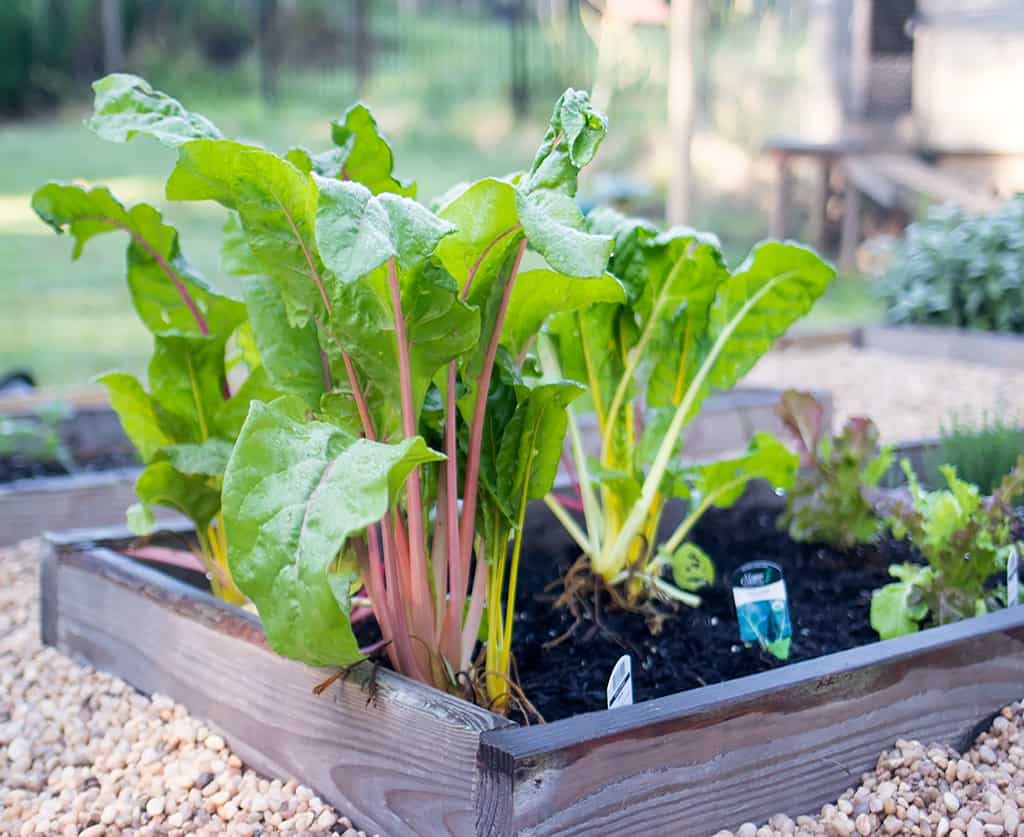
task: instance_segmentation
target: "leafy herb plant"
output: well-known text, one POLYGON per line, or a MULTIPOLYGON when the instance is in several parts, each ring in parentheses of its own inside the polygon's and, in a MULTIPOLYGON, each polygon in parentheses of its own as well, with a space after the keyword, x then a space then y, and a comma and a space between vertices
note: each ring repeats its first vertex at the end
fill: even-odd
POLYGON ((684 540, 700 517, 710 506, 726 507, 738 500, 749 480, 760 477, 778 486, 789 486, 796 468, 796 457, 768 433, 756 435, 747 453, 735 459, 687 468, 679 464, 683 433, 712 389, 730 389, 792 323, 808 312, 835 274, 816 254, 793 243, 760 243, 737 270, 728 269, 716 238, 679 227, 663 232, 646 222, 603 209, 587 218, 590 231, 613 236, 615 244, 610 269, 622 282, 626 298, 553 316, 540 343, 540 359, 546 373, 587 382, 587 395, 569 408, 570 453, 586 520, 582 529, 552 495, 546 502, 579 546, 583 556, 566 583, 570 595, 573 577, 600 577, 606 587, 623 592, 628 604, 635 605, 655 597, 695 605, 700 599, 690 591, 713 577, 708 558, 684 540), (688 500, 691 510, 666 541, 658 542, 657 532, 666 502, 675 496, 688 500), (576 415, 587 410, 594 413, 601 438, 597 462, 588 457, 576 415), (670 568, 674 583, 663 576, 670 568))
POLYGON ((788 390, 783 395, 776 412, 795 440, 800 458, 800 467, 796 478, 786 497, 786 508, 778 521, 795 541, 825 543, 844 549, 874 540, 882 525, 866 492, 876 488, 892 464, 891 449, 878 447, 879 433, 874 423, 866 417, 853 417, 847 421, 841 434, 834 437, 827 431, 824 406, 809 393, 788 390))
POLYGON ((61 437, 60 422, 69 416, 70 412, 66 405, 59 401, 43 406, 31 417, 20 418, 0 416, 0 457, 17 457, 37 462, 58 464, 70 473, 75 470, 74 459, 61 437))
POLYGON ((890 566, 889 573, 898 580, 876 591, 872 597, 871 624, 883 639, 916 631, 926 623, 941 625, 986 612, 996 605, 995 590, 987 586, 993 576, 1005 568, 1013 542, 1013 521, 1012 500, 1024 491, 1024 460, 1024 455, 991 495, 985 496, 973 485, 958 478, 951 465, 940 469, 948 487, 937 491, 923 490, 907 459, 901 464, 909 482, 908 495, 892 501, 886 521, 896 537, 907 537, 928 562, 923 565, 906 563, 890 566))
MULTIPOLYGON (((157 339, 180 339, 179 332, 210 350, 199 394, 218 395, 225 335, 252 351, 250 381, 259 374, 268 386, 236 413, 239 423, 215 437, 229 442, 223 455, 222 533, 237 588, 256 605, 271 647, 314 665, 348 665, 364 658, 350 623, 354 596, 362 591, 379 623, 382 645, 401 673, 506 710, 519 700, 511 682, 511 637, 525 503, 548 493, 558 464, 568 405, 579 385, 561 379, 540 378, 525 363, 524 349, 550 312, 624 299, 623 287, 606 270, 611 238, 586 230, 575 201, 577 174, 595 154, 605 134, 605 118, 592 109, 586 94, 569 90, 558 100, 547 132, 528 171, 455 187, 432 212, 412 199, 415 187, 394 177, 391 151, 367 109, 358 104, 332 125, 333 149, 319 154, 294 147, 282 155, 223 137, 209 121, 152 89, 141 78, 113 76, 98 83, 94 130, 120 142, 139 132, 177 148, 177 163, 165 187, 170 200, 214 200, 227 210, 222 264, 243 281, 245 303, 237 315, 181 267, 176 275, 200 301, 161 313, 157 339), (205 318, 210 334, 201 332, 192 308, 205 318)), ((126 426, 146 426, 149 457, 174 469, 193 462, 153 436, 168 411, 163 409, 162 366, 150 367, 151 398, 125 410, 126 426)), ((136 295, 141 314, 157 289, 136 295)), ((191 435, 190 455, 211 445, 191 435)), ((217 414, 205 414, 208 426, 219 431, 217 414)))

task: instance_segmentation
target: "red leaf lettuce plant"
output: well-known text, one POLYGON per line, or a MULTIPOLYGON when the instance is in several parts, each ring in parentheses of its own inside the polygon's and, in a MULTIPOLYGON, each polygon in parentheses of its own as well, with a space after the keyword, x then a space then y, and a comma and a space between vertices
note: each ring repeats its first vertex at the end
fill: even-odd
POLYGON ((800 458, 800 468, 791 489, 787 493, 785 510, 778 521, 795 541, 825 543, 844 549, 873 541, 879 533, 881 522, 868 496, 878 485, 891 466, 892 454, 889 448, 879 449, 879 433, 873 421, 865 417, 852 417, 847 421, 841 434, 833 437, 826 427, 824 407, 811 393, 786 390, 776 412, 795 440, 800 458))
POLYGON ((625 287, 625 298, 554 315, 540 341, 540 358, 546 373, 587 382, 587 394, 568 409, 570 452, 585 519, 582 529, 553 495, 546 502, 577 543, 583 555, 567 579, 566 595, 572 597, 575 575, 584 581, 597 575, 608 589, 624 591, 627 606, 648 602, 653 598, 697 605, 700 599, 689 591, 714 578, 710 560, 685 539, 706 509, 734 504, 750 479, 763 478, 780 487, 791 484, 797 459, 770 434, 758 434, 744 456, 703 466, 685 467, 680 463, 683 433, 712 389, 730 389, 792 323, 808 312, 835 274, 815 253, 792 243, 760 243, 736 271, 728 269, 716 238, 682 227, 663 232, 647 222, 602 209, 588 217, 589 230, 614 237, 614 254, 609 268, 625 287), (665 541, 656 536, 666 502, 675 496, 688 501, 691 510, 665 541), (577 413, 593 412, 600 437, 599 460, 589 459, 577 413), (671 569, 674 584, 663 576, 671 569))
POLYGON ((113 76, 99 83, 95 129, 112 140, 144 133, 177 148, 177 162, 165 189, 171 200, 213 200, 229 210, 222 258, 227 271, 242 278, 253 344, 275 394, 253 400, 224 468, 222 499, 228 561, 236 585, 257 606, 270 646, 287 656, 316 665, 347 665, 364 658, 351 626, 354 593, 368 597, 394 667, 411 677, 508 711, 515 698, 510 679, 511 634, 526 503, 548 493, 556 471, 566 422, 565 406, 582 390, 576 383, 524 375, 522 349, 550 313, 624 298, 621 283, 605 272, 612 240, 586 230, 574 199, 578 171, 592 159, 606 132, 605 118, 591 108, 587 95, 570 89, 559 99, 546 135, 528 171, 503 179, 489 178, 453 189, 432 212, 412 199, 413 187, 392 177, 392 155, 365 108, 358 105, 332 126, 333 149, 320 155, 295 147, 283 155, 222 137, 211 124, 131 76, 113 76), (475 653, 482 632, 485 652, 475 653))
POLYGON ((940 469, 948 488, 929 492, 921 487, 908 460, 900 462, 909 482, 908 490, 895 499, 888 498, 886 522, 896 537, 909 539, 928 562, 924 565, 907 563, 890 566, 889 573, 898 580, 874 592, 871 607, 871 624, 883 640, 916 631, 925 623, 941 625, 984 613, 999 606, 996 589, 988 586, 992 577, 1006 568, 1010 550, 1015 547, 1013 499, 1024 493, 1024 455, 991 495, 983 496, 976 486, 959 479, 951 466, 944 466, 940 469))

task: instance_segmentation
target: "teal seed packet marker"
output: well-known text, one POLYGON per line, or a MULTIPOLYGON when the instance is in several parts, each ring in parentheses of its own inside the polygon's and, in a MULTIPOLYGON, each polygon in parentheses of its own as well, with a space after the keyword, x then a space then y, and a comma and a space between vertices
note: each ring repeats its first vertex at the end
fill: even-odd
POLYGON ((734 571, 732 589, 739 627, 740 639, 747 644, 756 643, 779 659, 788 659, 792 632, 786 587, 781 568, 775 563, 768 561, 755 561, 744 564, 734 571))

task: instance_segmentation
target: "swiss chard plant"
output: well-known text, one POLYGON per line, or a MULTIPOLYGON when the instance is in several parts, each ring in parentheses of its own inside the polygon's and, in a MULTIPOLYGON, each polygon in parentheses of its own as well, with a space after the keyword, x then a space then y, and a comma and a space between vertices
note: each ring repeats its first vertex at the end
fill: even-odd
POLYGON ((873 421, 864 417, 850 417, 839 435, 833 436, 826 426, 824 406, 809 393, 789 390, 784 393, 776 411, 795 441, 800 458, 800 467, 796 478, 786 497, 786 507, 778 522, 795 541, 832 544, 842 550, 873 541, 880 531, 881 523, 869 495, 888 471, 892 463, 891 448, 879 448, 879 432, 873 421))
POLYGON ((332 126, 333 149, 319 154, 297 147, 280 154, 222 137, 211 123, 131 77, 116 76, 99 83, 96 128, 113 140, 145 133, 177 148, 177 162, 165 189, 170 200, 214 200, 227 210, 223 255, 225 269, 242 279, 252 347, 272 392, 252 400, 224 469, 222 499, 228 563, 239 590, 256 604, 270 645, 282 654, 316 665, 348 665, 365 657, 352 628, 353 601, 368 600, 394 667, 409 676, 507 711, 518 699, 510 677, 512 625, 526 503, 549 492, 560 457, 568 403, 582 391, 576 383, 531 375, 523 353, 549 313, 625 298, 621 284, 605 270, 612 244, 610 237, 587 231, 574 199, 578 172, 593 158, 606 132, 605 118, 591 108, 587 95, 570 89, 559 99, 546 134, 528 171, 456 187, 432 211, 411 199, 415 189, 392 175, 392 154, 365 107, 356 106, 332 126))
POLYGON ((614 252, 609 270, 623 283, 625 298, 553 316, 538 346, 545 373, 586 382, 587 394, 568 409, 570 454, 585 522, 581 528, 562 506, 562 497, 548 496, 548 505, 577 543, 583 555, 571 574, 585 581, 597 577, 633 605, 659 598, 695 605, 700 599, 691 591, 712 577, 708 558, 685 539, 706 509, 734 504, 752 478, 763 478, 778 486, 788 487, 796 470, 796 457, 769 434, 758 434, 742 457, 688 468, 680 464, 684 433, 712 389, 729 390, 794 322, 807 313, 835 275, 833 270, 811 251, 791 243, 768 242, 758 245, 739 269, 729 270, 716 238, 679 227, 663 232, 646 222, 601 209, 587 218, 590 231, 613 236, 614 252), (674 496, 689 502, 689 513, 664 542, 656 537, 665 505, 674 496), (590 458, 577 415, 592 412, 600 438, 598 458, 590 458))
POLYGON ((1013 500, 1024 492, 1024 459, 1023 455, 991 495, 983 495, 976 486, 958 478, 952 466, 942 466, 941 471, 948 488, 933 491, 923 490, 908 460, 903 460, 901 464, 909 482, 907 491, 888 502, 887 524, 895 536, 908 538, 926 560, 926 564, 905 563, 891 566, 888 571, 897 580, 874 592, 871 607, 871 625, 883 639, 914 632, 926 624, 944 624, 987 612, 998 605, 997 590, 991 583, 994 576, 1005 570, 1011 549, 1020 547, 1015 542, 1013 500))

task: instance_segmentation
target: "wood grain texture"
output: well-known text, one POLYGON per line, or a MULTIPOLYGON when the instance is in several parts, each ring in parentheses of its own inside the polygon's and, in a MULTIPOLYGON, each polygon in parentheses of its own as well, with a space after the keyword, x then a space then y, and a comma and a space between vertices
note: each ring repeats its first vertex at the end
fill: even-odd
POLYGON ((607 833, 609 822, 629 822, 630 834, 706 834, 783 812, 793 816, 814 811, 858 782, 860 773, 872 769, 881 750, 900 738, 964 745, 964 737, 985 717, 1024 695, 1024 609, 1018 608, 722 684, 606 712, 593 713, 539 727, 489 732, 482 737, 482 763, 513 763, 512 818, 506 830, 521 835, 586 835, 607 833))
POLYGON ((378 671, 376 700, 368 703, 369 665, 361 666, 317 698, 311 688, 332 673, 280 658, 266 647, 258 621, 252 615, 103 548, 78 549, 67 543, 57 546, 43 575, 44 640, 102 670, 117 674, 145 693, 165 693, 224 731, 233 749, 246 763, 269 776, 297 777, 369 832, 396 837, 407 835, 469 835, 477 831, 477 758, 480 732, 509 723, 494 714, 385 670, 378 671))

